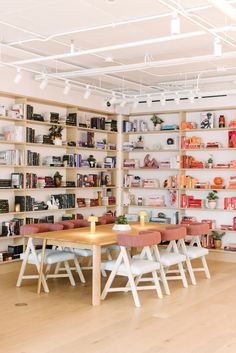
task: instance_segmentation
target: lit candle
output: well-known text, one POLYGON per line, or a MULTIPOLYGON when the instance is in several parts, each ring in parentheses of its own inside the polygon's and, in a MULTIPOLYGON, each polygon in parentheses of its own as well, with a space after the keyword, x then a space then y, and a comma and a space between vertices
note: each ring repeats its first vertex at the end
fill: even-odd
POLYGON ((148 214, 144 211, 140 211, 138 214, 140 218, 140 226, 143 227, 144 227, 145 223, 145 216, 148 214))
POLYGON ((89 216, 88 218, 88 222, 90 222, 90 233, 94 234, 96 229, 96 222, 98 221, 98 217, 94 216, 89 216))

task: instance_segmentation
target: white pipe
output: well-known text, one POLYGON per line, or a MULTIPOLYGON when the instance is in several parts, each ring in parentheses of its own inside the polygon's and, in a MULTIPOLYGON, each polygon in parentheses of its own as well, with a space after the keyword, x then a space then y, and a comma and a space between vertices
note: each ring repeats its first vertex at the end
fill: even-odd
POLYGON ((222 12, 234 21, 236 21, 236 9, 226 1, 224 0, 208 0, 208 1, 212 6, 216 8, 222 12))
MULTIPOLYGON (((147 45, 160 43, 173 40, 180 39, 190 38, 205 34, 205 31, 199 31, 195 32, 184 33, 179 35, 154 38, 138 41, 131 42, 120 44, 112 45, 104 47, 97 48, 85 50, 77 51, 73 53, 66 53, 47 56, 42 57, 11 62, 11 64, 17 66, 27 64, 42 62, 46 61, 62 59, 76 57, 80 56, 94 54, 109 51, 130 48, 147 45)), ((215 29, 210 31, 214 33, 217 33, 218 29, 215 29)), ((230 29, 235 28, 232 26, 226 27, 230 29)), ((236 48, 236 45, 230 44, 236 48)), ((160 0, 159 1, 164 3, 164 1, 160 0)))
MULTIPOLYGON (((53 74, 54 77, 61 78, 79 77, 112 73, 127 72, 136 71, 142 69, 146 69, 155 67, 156 68, 170 67, 202 62, 222 60, 223 59, 230 59, 236 57, 236 51, 232 51, 234 52, 229 52, 223 53, 221 57, 216 57, 212 54, 213 55, 207 55, 191 57, 172 59, 160 61, 144 62, 139 63, 135 64, 131 64, 118 66, 113 66, 101 68, 89 69, 71 72, 66 72, 55 74, 53 74)), ((43 78, 41 74, 38 78, 38 79, 43 78)))

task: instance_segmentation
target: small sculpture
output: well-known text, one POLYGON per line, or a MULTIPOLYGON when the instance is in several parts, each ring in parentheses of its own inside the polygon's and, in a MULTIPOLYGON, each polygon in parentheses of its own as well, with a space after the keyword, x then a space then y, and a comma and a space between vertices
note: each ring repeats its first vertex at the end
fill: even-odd
POLYGON ((55 200, 54 196, 51 196, 51 201, 47 201, 47 203, 48 209, 52 209, 51 210, 55 209, 59 209, 59 201, 57 200, 55 200))
POLYGON ((152 158, 150 158, 150 154, 147 154, 144 159, 144 164, 143 168, 159 168, 158 162, 157 162, 155 158, 150 159, 152 158))

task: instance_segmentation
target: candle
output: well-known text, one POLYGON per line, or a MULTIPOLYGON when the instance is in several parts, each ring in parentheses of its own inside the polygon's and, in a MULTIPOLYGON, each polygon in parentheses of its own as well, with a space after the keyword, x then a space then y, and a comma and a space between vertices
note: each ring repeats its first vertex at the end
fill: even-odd
POLYGON ((88 218, 88 222, 90 222, 90 233, 93 234, 95 233, 96 227, 96 222, 98 221, 98 217, 94 216, 89 216, 88 218))
POLYGON ((145 216, 148 214, 144 211, 140 211, 138 214, 140 218, 140 226, 143 227, 144 227, 145 223, 145 216))

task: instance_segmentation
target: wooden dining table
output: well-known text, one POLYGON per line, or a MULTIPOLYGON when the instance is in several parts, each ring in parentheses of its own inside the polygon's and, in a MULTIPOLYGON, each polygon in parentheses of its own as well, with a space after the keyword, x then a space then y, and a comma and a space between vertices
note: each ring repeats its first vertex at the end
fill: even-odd
MULTIPOLYGON (((121 232, 113 230, 113 224, 109 224, 97 226, 94 234, 90 233, 90 227, 72 229, 68 230, 54 231, 43 233, 38 233, 30 235, 26 235, 24 237, 42 240, 42 251, 41 256, 39 276, 37 289, 37 293, 40 294, 43 274, 45 251, 47 245, 50 245, 64 247, 86 249, 91 249, 93 254, 92 277, 92 305, 100 305, 101 287, 101 248, 107 246, 112 245, 117 243, 116 234, 121 232)), ((133 236, 137 235, 139 231, 146 230, 151 228, 156 230, 165 228, 166 225, 154 223, 146 223, 143 227, 138 223, 133 223, 131 226, 131 230, 124 232, 133 236)))

